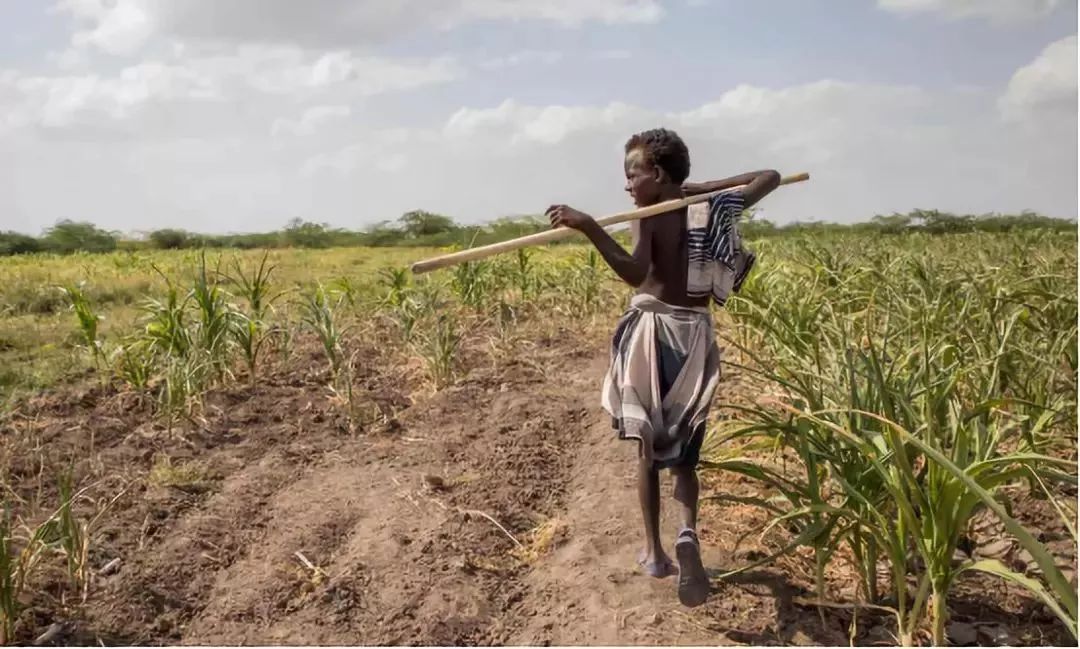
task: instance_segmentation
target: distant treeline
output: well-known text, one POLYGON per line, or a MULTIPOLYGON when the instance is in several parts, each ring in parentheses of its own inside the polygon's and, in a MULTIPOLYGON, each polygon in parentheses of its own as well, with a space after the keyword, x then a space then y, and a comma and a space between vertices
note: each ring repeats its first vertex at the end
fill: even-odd
MULTIPOLYGON (((163 229, 149 232, 145 238, 135 239, 101 229, 88 222, 61 221, 38 237, 12 232, 0 232, 0 256, 36 253, 110 252, 115 250, 213 248, 290 248, 452 246, 470 247, 492 243, 547 230, 550 226, 543 216, 508 217, 483 225, 461 225, 446 216, 423 211, 405 213, 397 222, 383 222, 361 231, 349 230, 296 219, 281 230, 263 233, 217 235, 198 234, 176 229, 163 229)), ((915 231, 937 234, 1045 229, 1076 232, 1077 222, 1025 212, 1018 215, 959 215, 932 210, 917 210, 910 213, 875 217, 869 221, 852 224, 804 222, 780 226, 749 213, 739 227, 744 238, 753 239, 790 233, 837 232, 896 234, 915 231)))

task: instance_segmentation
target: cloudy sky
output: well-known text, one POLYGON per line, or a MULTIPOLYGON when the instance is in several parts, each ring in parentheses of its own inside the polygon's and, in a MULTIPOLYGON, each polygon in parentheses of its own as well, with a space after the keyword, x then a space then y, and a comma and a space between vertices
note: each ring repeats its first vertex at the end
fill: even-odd
POLYGON ((919 207, 978 213, 1031 209, 1054 216, 1077 217, 1077 3, 1073 0, 306 0, 0 0, 0 228, 36 233, 61 219, 85 220, 126 232, 173 226, 210 233, 277 229, 294 216, 356 229, 416 209, 436 210, 468 223, 541 210, 553 202, 566 202, 599 216, 631 207, 622 187, 621 148, 631 132, 662 125, 679 131, 691 148, 693 180, 706 180, 760 168, 812 173, 811 182, 781 189, 761 204, 765 217, 781 222, 800 220, 852 221, 919 207))

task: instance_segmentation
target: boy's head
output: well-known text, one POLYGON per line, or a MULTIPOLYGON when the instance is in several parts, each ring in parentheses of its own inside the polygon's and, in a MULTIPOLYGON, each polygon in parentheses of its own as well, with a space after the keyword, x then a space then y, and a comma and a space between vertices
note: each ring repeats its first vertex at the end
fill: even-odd
POLYGON ((626 188, 639 208, 659 202, 665 190, 680 187, 689 175, 690 163, 688 150, 682 139, 674 132, 667 129, 659 128, 638 133, 630 137, 625 146, 625 160, 624 165, 627 179, 626 188))

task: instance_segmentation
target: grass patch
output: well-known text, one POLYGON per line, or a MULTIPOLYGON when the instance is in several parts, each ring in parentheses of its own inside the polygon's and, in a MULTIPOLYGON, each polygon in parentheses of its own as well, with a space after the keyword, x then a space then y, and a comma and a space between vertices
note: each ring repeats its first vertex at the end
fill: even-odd
POLYGON ((201 492, 210 489, 210 483, 206 468, 197 462, 187 462, 176 464, 166 455, 157 456, 146 481, 152 486, 163 488, 174 488, 190 492, 201 492))

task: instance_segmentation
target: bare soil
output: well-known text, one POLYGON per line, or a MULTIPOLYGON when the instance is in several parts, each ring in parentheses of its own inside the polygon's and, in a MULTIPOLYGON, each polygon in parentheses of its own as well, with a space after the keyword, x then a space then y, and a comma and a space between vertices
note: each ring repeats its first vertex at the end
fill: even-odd
MULTIPOLYGON (((470 360, 457 384, 437 392, 426 389, 416 365, 370 344, 360 347, 354 384, 360 406, 372 412, 356 431, 326 388, 325 363, 309 341, 286 363, 270 365, 256 388, 238 385, 213 391, 201 419, 170 434, 151 418, 150 404, 92 383, 61 388, 25 403, 2 431, 4 482, 17 509, 44 517, 58 503, 54 474, 68 465, 101 505, 118 496, 95 529, 90 558, 95 571, 119 558, 119 570, 95 578, 84 605, 65 592, 66 573, 53 567, 38 574, 18 638, 28 644, 55 621, 65 625, 54 644, 397 645, 536 644, 848 644, 853 610, 804 606, 813 582, 806 557, 790 556, 714 585, 712 597, 702 608, 686 609, 675 598, 675 578, 659 580, 642 575, 634 563, 642 538, 634 483, 635 447, 616 439, 597 400, 607 360, 607 338, 558 329, 493 356, 478 347, 461 354, 470 360)), ((960 583, 953 601, 954 620, 972 624, 979 644, 1071 644, 1061 624, 1024 592, 997 580, 977 578, 960 583)), ((706 566, 719 573, 770 554, 775 545, 755 532, 767 518, 753 507, 704 504, 701 528, 706 566)), ((861 611, 855 641, 860 644, 892 644, 890 619, 861 611)), ((1019 512, 1057 540, 1066 539, 1048 503, 1029 498, 1019 512)), ((703 474, 703 489, 755 494, 756 485, 728 475, 703 474)), ((830 575, 831 596, 849 602, 851 582, 840 571, 830 575)), ((740 390, 737 376, 727 375, 721 391, 740 390)), ((665 502, 665 539, 676 531, 665 502)), ((1075 569, 1075 548, 1063 547, 1064 557, 1075 569)))

